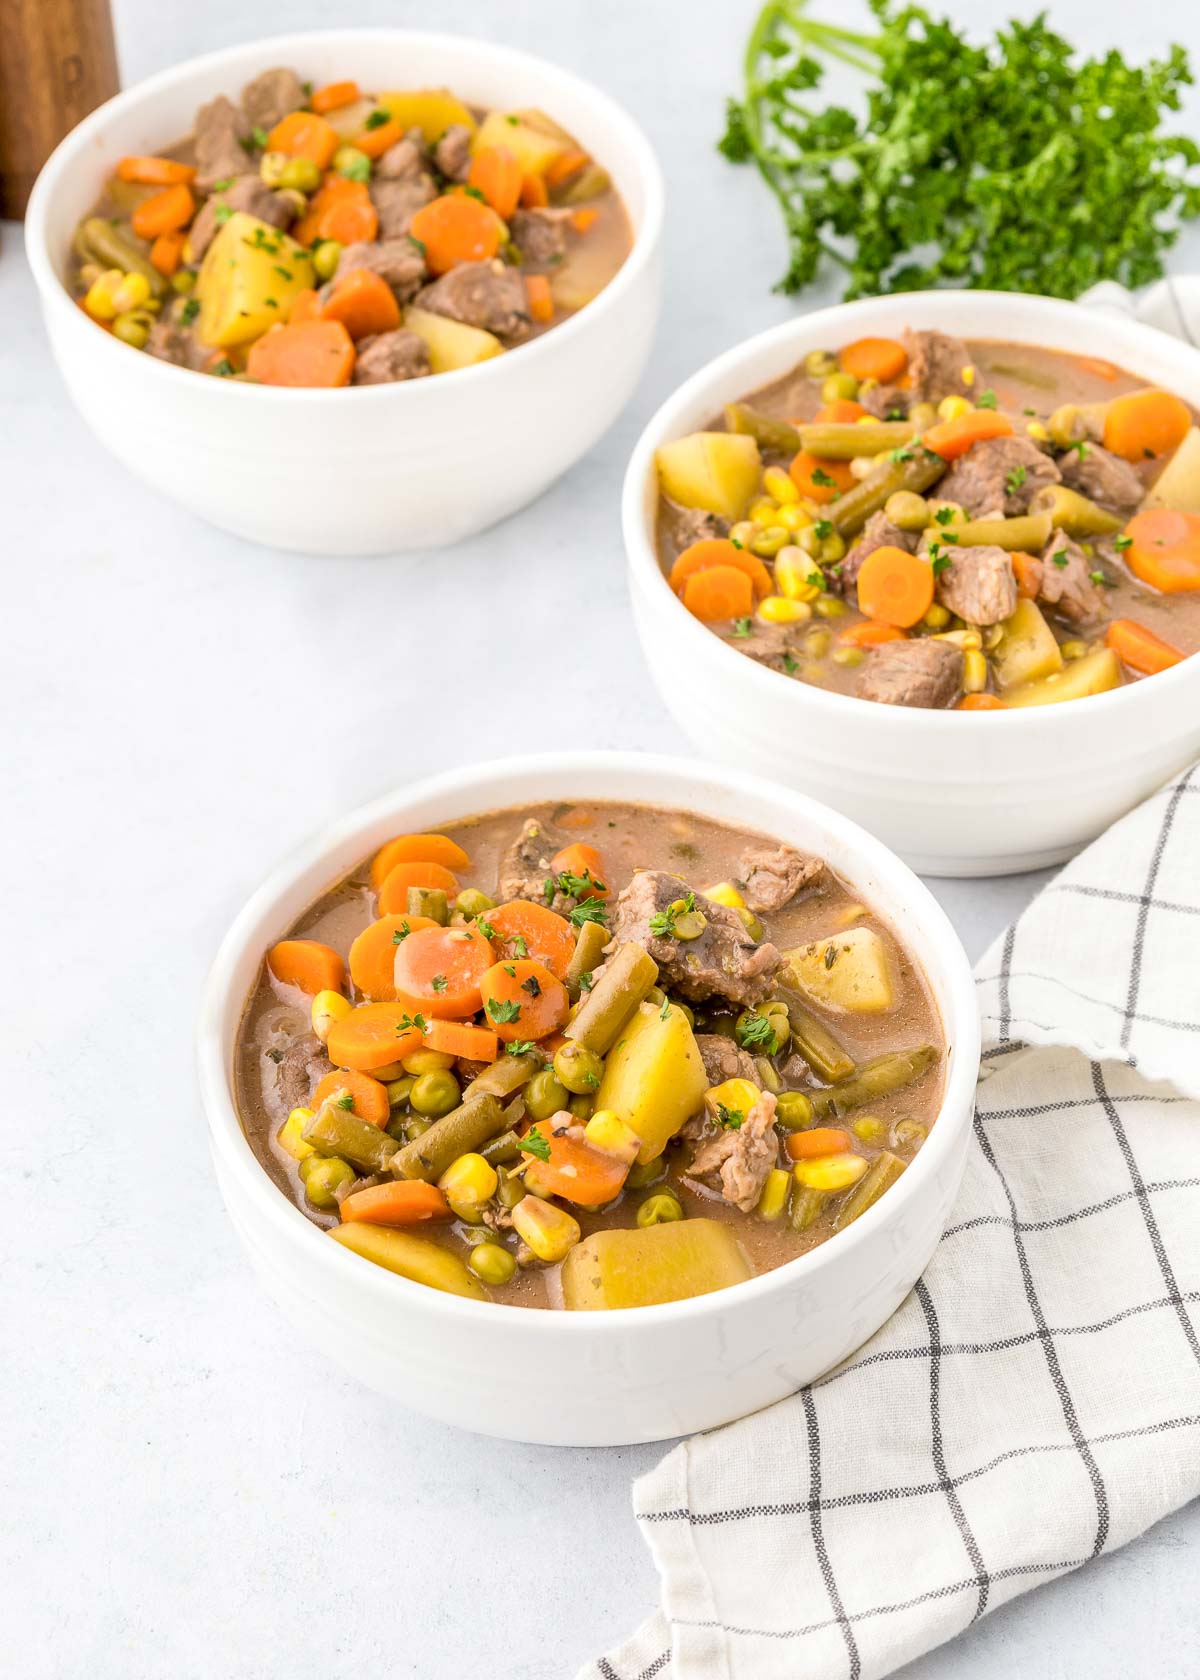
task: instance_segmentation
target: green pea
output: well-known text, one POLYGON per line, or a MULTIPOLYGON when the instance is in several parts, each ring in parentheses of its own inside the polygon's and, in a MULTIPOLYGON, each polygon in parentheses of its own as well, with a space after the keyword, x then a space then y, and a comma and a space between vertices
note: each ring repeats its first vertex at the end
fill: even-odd
POLYGON ((409 1116, 403 1128, 403 1135, 406 1141, 412 1141, 421 1136, 430 1129, 433 1121, 409 1116))
POLYGON ((293 189, 306 194, 315 192, 321 184, 321 171, 315 162, 308 158, 290 158, 280 171, 278 186, 287 189, 293 189))
POLYGON ((327 239, 320 242, 313 253, 312 262, 317 277, 324 282, 331 279, 336 271, 342 252, 342 245, 338 240, 327 239))
POLYGON ((822 385, 822 400, 826 403, 854 399, 859 393, 859 381, 854 375, 844 372, 832 372, 826 376, 822 385))
POLYGON ((838 618, 845 615, 848 609, 845 602, 836 596, 828 595, 819 598, 814 604, 814 610, 818 616, 828 619, 838 618))
POLYGON ((810 1098, 802 1092, 794 1091, 785 1091, 778 1096, 776 1110, 776 1122, 787 1130, 792 1131, 802 1130, 811 1125, 813 1117, 813 1110, 810 1098))
POLYGON ((568 1110, 577 1118, 585 1122, 591 1118, 594 1108, 594 1098, 590 1095, 576 1094, 569 1097, 568 1110))
POLYGON ((676 937, 681 940, 689 941, 699 938, 707 928, 708 920, 704 913, 698 910, 685 911, 676 918, 674 929, 676 937))
POLYGON ((523 1199, 526 1193, 523 1171, 511 1170, 501 1166, 498 1171, 497 1199, 502 1207, 510 1209, 523 1199))
POLYGON ((415 1080, 413 1076, 405 1076, 389 1082, 386 1086, 390 1107, 395 1108, 408 1102, 415 1080))
POLYGON ((350 145, 343 145, 334 153, 333 164, 336 171, 346 177, 365 182, 370 177, 372 165, 369 156, 358 148, 350 145))
POLYGON ((862 664, 865 656, 861 648, 851 646, 835 648, 831 656, 834 663, 843 667, 855 667, 862 664))
POLYGON ((449 1070, 440 1069, 423 1074, 417 1078, 410 1093, 410 1104, 414 1111, 420 1115, 433 1119, 443 1116, 459 1105, 460 1091, 458 1081, 449 1070))
POLYGON ((580 1095, 592 1094, 599 1087, 605 1066, 599 1055, 570 1040, 558 1050, 554 1058, 554 1072, 558 1080, 569 1092, 580 1095))
POLYGON ((553 1115, 566 1109, 570 1093, 550 1069, 544 1069, 529 1080, 523 1093, 526 1110, 535 1121, 548 1121, 553 1115))
POLYGON ((474 919, 495 906, 495 901, 486 894, 476 888, 467 888, 460 893, 455 901, 455 908, 469 919, 474 919))
POLYGON ((630 1169, 626 1178, 626 1189, 643 1189, 661 1180, 666 1174, 667 1164, 665 1155, 661 1155, 653 1160, 643 1163, 635 1162, 630 1169))
POLYGON ((681 1203, 675 1195, 669 1192, 660 1192, 646 1198, 638 1207, 636 1215, 637 1226, 644 1228, 662 1223, 675 1222, 684 1219, 684 1212, 681 1203))
POLYGON ((807 354, 804 361, 805 374, 810 378, 823 380, 836 373, 838 369, 837 357, 831 352, 826 350, 814 350, 807 354))
POLYGON ((143 349, 148 341, 152 318, 147 312, 139 309, 127 311, 117 316, 112 324, 113 334, 120 340, 136 349, 143 349))
POLYGON ((893 1138, 898 1146, 913 1149, 920 1147, 927 1135, 927 1130, 924 1125, 912 1118, 906 1118, 898 1120, 893 1129, 893 1138))
POLYGON ((322 1157, 314 1155, 305 1158, 300 1165, 300 1175, 305 1187, 306 1198, 313 1207, 327 1211, 337 1206, 337 1191, 350 1185, 356 1178, 355 1172, 346 1161, 336 1157, 322 1157))
POLYGON ((467 1261, 468 1268, 486 1284, 498 1287, 508 1283, 516 1272, 516 1260, 509 1250, 492 1241, 481 1241, 473 1247, 467 1261))

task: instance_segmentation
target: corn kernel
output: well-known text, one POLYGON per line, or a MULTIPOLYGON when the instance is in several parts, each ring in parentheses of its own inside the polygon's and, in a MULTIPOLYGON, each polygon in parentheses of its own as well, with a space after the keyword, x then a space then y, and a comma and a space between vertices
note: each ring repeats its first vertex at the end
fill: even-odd
POLYGON ((499 1177, 489 1162, 480 1154, 472 1152, 458 1156, 438 1179, 438 1186, 452 1203, 469 1207, 479 1207, 495 1194, 499 1177))
POLYGON ((753 554, 762 558, 771 558, 790 542, 791 533, 780 525, 760 531, 749 545, 753 554))
POLYGON ((806 636, 804 646, 809 655, 816 659, 822 659, 829 650, 832 638, 830 632, 825 629, 815 629, 806 636))
POLYGON ((986 656, 981 651, 972 649, 964 652, 962 685, 965 693, 980 693, 986 688, 988 675, 988 664, 986 656))
POLYGON ((922 623, 928 628, 935 631, 942 630, 950 623, 951 615, 948 609, 941 604, 934 602, 924 616, 922 623))
POLYGON ((1045 443, 1050 441, 1050 435, 1045 425, 1040 420, 1032 420, 1027 423, 1026 428, 1027 435, 1036 442, 1045 443))
POLYGON ((771 1169, 766 1179, 756 1210, 758 1217, 769 1222, 777 1220, 785 1210, 790 1186, 791 1174, 786 1170, 781 1168, 771 1169))
POLYGON ((284 170, 291 159, 288 153, 268 150, 263 153, 259 166, 260 178, 264 185, 270 188, 277 188, 281 184, 284 170))
POLYGON ((877 459, 872 456, 861 456, 850 459, 849 468, 852 475, 858 482, 864 480, 874 473, 878 465, 877 459))
POLYGON ((94 320, 112 321, 120 311, 115 298, 124 278, 121 270, 113 269, 103 272, 93 281, 83 300, 84 309, 94 320))
POLYGON ((751 1080, 743 1078, 731 1078, 711 1088, 705 1093, 704 1102, 713 1118, 720 1118, 718 1111, 722 1109, 744 1120, 760 1097, 760 1090, 751 1080))
POLYGON ((940 419, 947 421, 956 419, 972 411, 974 406, 967 398, 957 395, 945 397, 938 405, 937 412, 940 419))
POLYGON ((1075 660, 1084 656, 1087 651, 1087 645, 1083 640, 1071 639, 1062 643, 1060 650, 1063 658, 1067 660, 1075 660))
POLYGON ((641 1138, 621 1118, 614 1110, 597 1110, 586 1123, 584 1130, 586 1140, 592 1147, 625 1161, 633 1161, 641 1147, 641 1138))
POLYGON ((844 1190, 856 1183, 867 1170, 867 1160, 860 1155, 845 1152, 832 1155, 797 1161, 793 1169, 794 1178, 799 1188, 833 1192, 844 1190))
POLYGON ((452 1068, 455 1058, 446 1053, 425 1049, 421 1049, 403 1058, 402 1065, 406 1073, 415 1077, 419 1077, 427 1073, 452 1068))
POLYGON ((933 639, 954 644, 965 652, 972 650, 979 650, 982 646, 982 637, 978 630, 959 630, 949 631, 936 635, 933 639))
POLYGON ((781 594, 792 600, 806 602, 816 599, 820 593, 824 580, 812 557, 802 548, 795 544, 785 546, 775 558, 774 573, 775 584, 781 594))
POLYGON ((931 403, 923 401, 913 404, 909 411, 908 419, 919 433, 933 424, 937 418, 935 406, 931 403))
POLYGON ((759 602, 758 615, 767 622, 775 624, 787 624, 805 621, 812 617, 812 609, 807 603, 781 595, 771 595, 759 602))
POLYGON ((809 527, 812 523, 810 516, 798 503, 794 502, 781 506, 776 516, 777 523, 790 533, 794 534, 809 527))
POLYGON ((820 559, 823 564, 828 565, 835 564, 843 559, 847 551, 844 538, 836 531, 821 539, 820 559))
POLYGON ((775 525, 778 507, 775 501, 765 498, 752 504, 749 509, 747 517, 755 524, 765 528, 775 525))
POLYGON ((974 385, 976 378, 976 368, 971 364, 966 364, 960 371, 961 382, 970 387, 974 385))
POLYGON ((305 1107, 297 1107, 292 1109, 287 1118, 277 1133, 277 1142, 293 1159, 300 1161, 315 1153, 314 1147, 303 1139, 303 1130, 313 1118, 313 1111, 305 1107))
POLYGON ((744 548, 749 546, 757 534, 757 528, 750 520, 745 520, 734 523, 730 531, 730 540, 744 548))
POLYGON ((867 907, 860 903, 853 903, 845 907, 835 918, 835 924, 839 927, 848 927, 863 917, 867 912, 867 907))
POLYGON ((850 1129, 859 1140, 865 1142, 873 1141, 882 1135, 886 1129, 885 1122, 873 1115, 866 1115, 853 1122, 850 1129))
POLYGON ((332 1025, 350 1014, 352 1006, 349 1000, 340 993, 327 989, 319 992, 314 996, 310 1011, 312 1030, 323 1043, 327 1042, 332 1025))
POLYGON ((860 416, 858 416, 855 423, 859 425, 873 425, 878 423, 876 416, 868 412, 860 416))
POLYGON ((514 1228, 539 1260, 551 1264, 561 1261, 582 1236, 581 1228, 575 1219, 557 1205, 534 1196, 525 1196, 512 1210, 511 1215, 514 1228))
POLYGON ((730 882, 721 882, 702 889, 702 896, 730 908, 737 908, 744 907, 744 897, 736 887, 730 882))
POLYGON ((764 931, 761 921, 753 912, 743 905, 735 908, 735 913, 742 922, 747 931, 755 942, 761 942, 764 937, 764 931))
POLYGON ((800 498, 799 490, 787 471, 777 466, 770 466, 764 471, 763 484, 767 494, 780 504, 798 502, 800 498))

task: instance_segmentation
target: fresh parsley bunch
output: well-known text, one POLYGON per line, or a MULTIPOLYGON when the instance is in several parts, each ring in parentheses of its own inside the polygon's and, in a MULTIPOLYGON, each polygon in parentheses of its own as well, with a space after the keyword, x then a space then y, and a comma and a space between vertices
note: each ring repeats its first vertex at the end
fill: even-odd
POLYGON ((767 0, 745 49, 745 97, 730 101, 720 150, 733 162, 753 162, 782 206, 789 242, 790 264, 777 289, 791 294, 812 281, 825 258, 846 271, 845 297, 954 285, 1073 297, 1105 277, 1133 287, 1158 277, 1182 222, 1200 213, 1200 148, 1189 138, 1160 131, 1164 115, 1180 106, 1180 88, 1192 81, 1185 50, 1173 45, 1166 59, 1132 68, 1114 51, 1081 61, 1041 15, 1028 24, 1011 20, 987 46, 972 46, 948 21, 936 19, 921 6, 869 0, 881 30, 873 36, 814 21, 806 15, 807 0, 767 0), (863 116, 810 99, 824 72, 815 52, 836 58, 874 77, 863 116))

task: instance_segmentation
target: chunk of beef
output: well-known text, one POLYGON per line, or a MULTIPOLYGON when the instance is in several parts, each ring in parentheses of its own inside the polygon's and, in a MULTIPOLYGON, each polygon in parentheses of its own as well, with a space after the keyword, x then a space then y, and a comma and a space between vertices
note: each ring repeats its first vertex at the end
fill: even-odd
POLYGON ((763 1090, 738 1127, 726 1127, 697 1147, 689 1169, 691 1176, 714 1183, 726 1200, 747 1214, 757 1205, 768 1175, 778 1162, 778 1137, 774 1130, 776 1096, 763 1090))
POLYGON ((538 208, 518 211, 511 218, 510 229, 513 242, 521 252, 522 266, 525 272, 551 272, 562 264, 566 254, 568 225, 571 212, 564 209, 538 208))
POLYGON ((1071 448, 1058 461, 1062 483, 1104 507, 1121 514, 1130 513, 1142 500, 1144 489, 1141 479, 1132 465, 1095 443, 1084 443, 1082 454, 1079 448, 1071 448))
POLYGON ((527 819, 517 839, 501 859, 498 875, 498 901, 524 900, 548 907, 559 913, 574 907, 577 902, 575 898, 555 890, 548 900, 546 893, 546 883, 554 876, 550 861, 561 846, 561 842, 550 834, 537 819, 527 819))
POLYGON ((717 516, 701 509, 683 508, 664 499, 662 505, 665 524, 669 538, 676 550, 680 552, 697 541, 725 537, 728 532, 728 525, 717 516))
POLYGON ((201 193, 209 193, 217 181, 232 178, 247 170, 247 153, 241 142, 249 138, 251 126, 232 102, 222 94, 199 108, 195 121, 194 148, 197 172, 195 185, 201 193))
POLYGON ((672 903, 687 896, 689 888, 680 877, 661 871, 638 871, 619 895, 612 910, 612 949, 632 940, 643 945, 658 965, 662 986, 698 1003, 716 995, 742 1007, 762 1001, 771 993, 773 981, 785 961, 782 955, 770 941, 755 942, 734 910, 697 895, 697 904, 706 918, 706 927, 697 939, 687 940, 652 931, 652 919, 665 914, 672 903))
POLYGON ((202 344, 197 338, 194 331, 168 310, 156 320, 151 328, 146 347, 148 353, 162 360, 197 371, 202 371, 214 354, 212 347, 202 344))
POLYGON ((891 522, 882 510, 871 515, 859 536, 843 560, 840 581, 845 592, 854 587, 861 566, 871 553, 883 546, 896 546, 911 553, 916 551, 917 539, 913 533, 905 532, 891 522))
POLYGON ((413 179, 426 173, 426 155, 420 130, 414 130, 388 148, 375 163, 372 173, 372 180, 396 180, 413 179))
POLYGON ((910 403, 925 402, 937 403, 951 395, 970 395, 977 381, 974 368, 965 344, 957 338, 937 331, 909 331, 902 336, 909 355, 908 375, 910 403))
POLYGON ((717 1033, 697 1033, 696 1043, 704 1063, 706 1076, 710 1085, 718 1085, 729 1079, 737 1077, 748 1079, 757 1084, 758 1074, 752 1057, 738 1046, 734 1040, 717 1033))
POLYGON ((824 860, 812 855, 802 854, 789 846, 780 844, 752 846, 743 853, 737 868, 737 876, 747 907, 754 912, 772 912, 780 909, 791 901, 801 889, 809 886, 821 877, 825 869, 824 860))
POLYGON ((359 242, 348 245, 341 252, 335 278, 357 269, 367 269, 379 275, 385 280, 401 303, 409 302, 419 289, 426 275, 424 259, 417 245, 407 237, 381 242, 359 242))
POLYGON ((862 698, 892 705, 933 708, 947 706, 961 689, 963 659, 961 650, 954 644, 926 638, 888 642, 870 651, 859 673, 855 692, 862 698))
POLYGON ((264 1099, 273 1119, 283 1120, 294 1107, 308 1105, 311 1095, 319 1081, 333 1069, 322 1042, 313 1034, 307 1033, 292 1039, 282 1049, 282 1054, 276 1063, 273 1055, 266 1065, 275 1069, 274 1083, 265 1082, 264 1099))
POLYGON ((777 671, 792 674, 798 661, 800 639, 807 626, 798 624, 788 625, 773 624, 753 618, 748 633, 742 634, 737 629, 723 636, 730 646, 739 652, 777 671))
POLYGON ((878 419, 891 420, 906 417, 913 400, 911 392, 897 385, 879 384, 859 391, 858 402, 878 419))
POLYGON ((363 338, 358 344, 353 379, 355 386, 403 381, 427 376, 431 371, 428 351, 424 342, 415 334, 402 328, 363 338))
POLYGON ((1043 488, 1059 483, 1061 476, 1057 464, 1027 437, 1016 435, 977 442, 954 463, 937 487, 937 498, 959 503, 972 518, 1015 516, 1026 512, 1034 495, 1043 488))
POLYGON ((218 210, 243 211, 279 229, 288 228, 295 214, 295 204, 286 194, 273 191, 264 184, 258 175, 244 173, 234 178, 228 186, 208 197, 197 212, 188 236, 193 262, 201 259, 226 216, 222 213, 218 220, 218 210))
POLYGON ((419 173, 413 176, 396 179, 372 179, 368 191, 379 218, 379 238, 384 241, 394 240, 407 234, 413 216, 437 195, 433 180, 428 174, 419 173))
POLYGON ((299 79, 293 70, 286 68, 275 68, 263 72, 246 85, 241 94, 241 108, 248 125, 269 130, 289 114, 301 108, 305 103, 305 95, 299 79))
POLYGON ((1060 531, 1055 531, 1041 554, 1042 574, 1039 599, 1072 622, 1083 623, 1099 619, 1106 615, 1107 605, 1102 589, 1095 584, 1089 575, 1093 567, 1077 542, 1060 531))
POLYGON ((951 562, 937 577, 936 596, 941 604, 971 625, 988 626, 999 623, 1016 611, 1018 592, 1010 555, 998 546, 982 545, 964 548, 951 546, 939 548, 939 556, 951 562))
POLYGON ((525 286, 520 272, 496 261, 461 263, 420 292, 416 300, 419 307, 491 332, 510 343, 518 342, 528 336, 531 323, 525 286))
POLYGON ((469 172, 471 160, 470 153, 471 131, 463 125, 452 124, 437 143, 434 153, 435 164, 444 177, 457 182, 465 181, 469 172))

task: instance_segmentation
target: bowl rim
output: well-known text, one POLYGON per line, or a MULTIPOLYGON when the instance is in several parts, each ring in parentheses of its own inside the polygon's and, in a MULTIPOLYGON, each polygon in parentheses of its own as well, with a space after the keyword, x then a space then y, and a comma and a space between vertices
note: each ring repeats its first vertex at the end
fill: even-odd
MULTIPOLYGON (((240 910, 221 943, 203 988, 194 1039, 199 1081, 212 1146, 256 1207, 256 1220, 270 1224, 285 1241, 308 1241, 344 1284, 386 1304, 480 1323, 480 1313, 520 1311, 522 1328, 547 1336, 628 1335, 632 1330, 731 1310, 731 1302, 780 1294, 814 1279, 869 1238, 880 1218, 898 1214, 952 1157, 962 1129, 970 1127, 981 1053, 981 1031, 972 969, 949 918, 922 882, 895 853, 860 826, 807 795, 744 772, 664 754, 639 755, 602 751, 524 755, 467 765, 402 786, 362 806, 312 836, 277 865, 240 910), (242 953, 261 941, 255 926, 298 878, 318 868, 328 854, 385 820, 402 824, 411 805, 468 793, 477 794, 479 813, 497 808, 488 791, 517 773, 582 780, 595 773, 632 772, 649 783, 683 780, 695 790, 683 807, 704 813, 706 784, 769 802, 813 824, 823 846, 833 839, 846 846, 861 874, 874 876, 872 898, 886 921, 898 905, 917 913, 941 964, 946 1000, 941 1027, 950 1053, 941 1105, 929 1137, 897 1185, 847 1230, 835 1234, 807 1253, 729 1288, 671 1303, 577 1313, 479 1301, 434 1290, 380 1268, 333 1242, 317 1243, 324 1235, 267 1175, 244 1133, 229 1088, 221 1020, 242 953)), ((684 797, 671 792, 666 804, 684 797)))
MULTIPOLYGON (((435 52, 476 52, 518 69, 536 68, 560 80, 564 103, 588 102, 608 125, 620 132, 629 149, 646 200, 640 225, 631 226, 633 241, 624 262, 595 298, 553 328, 519 347, 521 367, 530 367, 530 356, 547 357, 547 344, 562 347, 619 308, 655 260, 661 239, 665 208, 665 184, 657 156, 640 124, 623 106, 595 84, 541 56, 471 35, 391 27, 311 30, 271 35, 186 59, 145 78, 107 100, 72 129, 50 155, 35 181, 25 215, 25 247, 43 307, 56 309, 63 321, 81 327, 93 326, 79 310, 55 268, 49 252, 47 229, 56 191, 64 175, 112 121, 136 109, 145 98, 185 86, 198 73, 213 71, 242 57, 329 52, 340 43, 380 40, 414 44, 435 52)), ((420 403, 425 386, 447 380, 479 382, 513 377, 506 369, 511 357, 507 354, 424 380, 320 390, 210 381, 215 390, 227 387, 242 401, 280 404, 318 400, 323 404, 388 400, 420 403)), ((195 371, 152 357, 143 357, 143 364, 153 364, 152 378, 194 383, 195 371)), ((132 348, 104 333, 114 353, 132 348)))
MULTIPOLYGON (((736 681, 738 672, 762 705, 794 706, 799 717, 813 710, 825 713, 831 725, 866 721, 868 707, 880 731, 937 731, 945 745, 950 732, 960 730, 959 741, 967 740, 957 709, 892 706, 796 681, 739 653, 686 610, 670 588, 659 561, 653 526, 656 499, 648 518, 643 500, 658 444, 679 436, 679 416, 753 357, 778 353, 777 379, 794 367, 814 334, 836 331, 873 315, 910 306, 917 326, 936 325, 948 298, 971 299, 987 312, 1019 312, 1009 324, 1009 331, 1024 319, 1035 325, 1086 316, 1107 339, 1106 349, 1158 351, 1168 342, 1182 369, 1188 370, 1200 404, 1200 350, 1157 329, 1095 306, 1033 294, 949 288, 859 299, 798 316, 737 343, 703 364, 660 405, 638 438, 628 464, 622 492, 622 526, 632 589, 640 591, 657 613, 672 615, 691 658, 715 657, 724 681, 736 681)), ((1200 684, 1200 654, 1152 677, 1058 706, 1018 708, 987 713, 986 730, 1031 735, 1047 726, 1048 713, 1058 727, 1089 727, 1115 708, 1166 700, 1168 693, 1200 684)))

